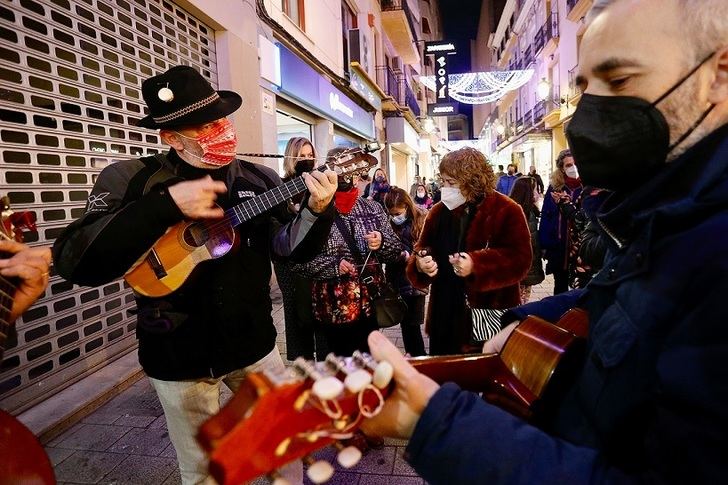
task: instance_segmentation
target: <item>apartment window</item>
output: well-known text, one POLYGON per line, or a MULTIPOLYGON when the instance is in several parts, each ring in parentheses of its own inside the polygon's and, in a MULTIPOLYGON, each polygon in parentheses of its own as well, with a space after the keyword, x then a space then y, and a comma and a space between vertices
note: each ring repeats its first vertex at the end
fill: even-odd
POLYGON ((304 0, 282 0, 283 11, 301 30, 305 30, 305 23, 304 0))
POLYGON ((341 10, 342 16, 342 26, 343 48, 344 62, 345 70, 348 71, 350 63, 349 40, 350 30, 357 28, 357 19, 355 13, 346 2, 342 2, 341 10))
POLYGON ((427 35, 431 34, 431 30, 430 26, 429 21, 426 17, 422 17, 422 33, 427 35))

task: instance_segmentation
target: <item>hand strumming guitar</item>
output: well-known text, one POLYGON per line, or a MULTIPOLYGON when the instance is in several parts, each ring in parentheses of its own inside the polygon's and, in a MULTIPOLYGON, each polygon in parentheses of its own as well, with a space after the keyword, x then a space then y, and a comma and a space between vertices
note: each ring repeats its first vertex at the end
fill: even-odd
POLYGON ((51 252, 49 247, 40 247, 32 248, 24 244, 7 240, 0 240, 0 253, 10 257, 0 256, 0 275, 9 278, 15 278, 19 280, 16 290, 9 318, 10 322, 14 321, 17 317, 26 311, 43 293, 48 285, 49 277, 49 268, 51 261, 51 252))
POLYGON ((223 209, 215 205, 217 194, 228 192, 224 182, 213 180, 209 175, 200 179, 180 182, 169 187, 168 190, 170 195, 177 206, 186 218, 193 219, 219 218, 223 217, 224 213, 223 209))

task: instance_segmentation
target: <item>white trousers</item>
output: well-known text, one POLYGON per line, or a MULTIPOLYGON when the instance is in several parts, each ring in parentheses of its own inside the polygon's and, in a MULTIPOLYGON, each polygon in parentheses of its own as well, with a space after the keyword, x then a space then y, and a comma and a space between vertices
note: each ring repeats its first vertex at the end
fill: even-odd
MULTIPOLYGON (((170 438, 175 448, 183 485, 212 484, 216 483, 208 472, 208 458, 197 442, 195 437, 201 424, 220 410, 220 392, 222 383, 236 393, 247 373, 268 370, 280 370, 285 368, 277 346, 267 355, 252 365, 232 372, 220 378, 210 378, 182 381, 166 381, 149 378, 158 395, 163 408, 170 438)), ((279 473, 293 485, 303 484, 303 467, 299 460, 282 468, 279 473)))

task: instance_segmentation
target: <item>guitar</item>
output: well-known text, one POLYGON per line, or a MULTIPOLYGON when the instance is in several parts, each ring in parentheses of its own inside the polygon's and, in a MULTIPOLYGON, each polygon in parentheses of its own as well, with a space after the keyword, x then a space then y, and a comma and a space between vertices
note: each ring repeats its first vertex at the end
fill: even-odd
MULTIPOLYGON (((281 203, 306 190, 304 178, 297 177, 253 198, 236 205, 226 211, 222 220, 184 221, 170 227, 145 255, 133 265, 124 277, 127 282, 136 292, 148 297, 159 297, 169 294, 180 287, 199 263, 224 256, 232 248, 235 241, 235 227, 271 209, 281 203)), ((333 160, 322 165, 316 170, 323 171, 330 168, 341 177, 364 171, 377 164, 377 160, 364 149, 354 149, 342 153, 333 160)))
MULTIPOLYGON (((307 455, 318 449, 335 443, 340 447, 338 462, 347 468, 356 464, 362 453, 352 447, 345 448, 337 441, 350 438, 363 419, 376 415, 392 390, 392 366, 386 362, 377 362, 366 354, 356 353, 350 359, 328 355, 325 362, 314 363, 299 359, 283 374, 251 373, 229 403, 200 427, 197 439, 210 458, 209 472, 220 484, 240 484, 271 473, 287 463, 299 459, 309 462, 308 475, 313 483, 322 483, 332 476, 334 468, 326 462, 311 462, 307 455)), ((454 381, 467 390, 483 393, 484 399, 536 424, 544 421, 555 407, 564 386, 568 385, 581 360, 587 328, 586 312, 572 309, 554 325, 537 317, 528 317, 516 327, 500 353, 414 358, 409 360, 417 370, 439 382, 454 381)))
MULTIPOLYGON (((26 427, 10 414, 0 410, 0 485, 21 484, 56 484, 51 464, 42 446, 34 435, 26 427)), ((6 341, 13 323, 8 321, 12 308, 13 298, 16 288, 13 282, 0 275, 0 363, 2 360, 6 341)))

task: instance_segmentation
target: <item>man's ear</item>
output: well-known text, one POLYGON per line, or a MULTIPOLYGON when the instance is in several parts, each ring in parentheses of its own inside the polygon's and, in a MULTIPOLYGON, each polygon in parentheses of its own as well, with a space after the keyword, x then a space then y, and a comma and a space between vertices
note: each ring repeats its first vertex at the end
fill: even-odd
POLYGON ((169 130, 164 130, 164 129, 160 131, 160 137, 162 141, 171 147, 178 151, 182 151, 184 148, 181 138, 174 132, 169 130))
POLYGON ((715 78, 710 86, 708 94, 708 102, 717 105, 724 103, 728 100, 728 45, 715 53, 715 62, 718 69, 715 78))

